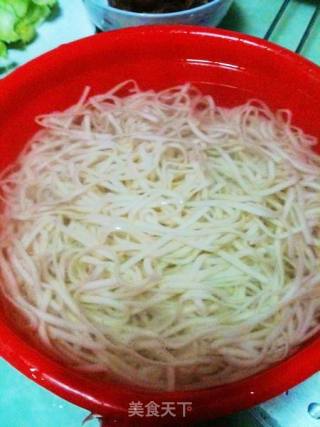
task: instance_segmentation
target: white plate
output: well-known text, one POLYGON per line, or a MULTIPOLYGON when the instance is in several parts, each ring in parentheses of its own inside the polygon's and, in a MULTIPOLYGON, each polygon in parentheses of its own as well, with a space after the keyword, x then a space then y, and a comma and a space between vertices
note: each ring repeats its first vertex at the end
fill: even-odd
MULTIPOLYGON (((59 11, 55 17, 50 18, 41 24, 37 30, 37 36, 35 40, 22 49, 9 49, 8 59, 0 62, 0 66, 8 66, 11 72, 16 67, 38 56, 43 53, 60 45, 66 43, 91 35, 95 33, 95 27, 91 22, 84 6, 82 0, 58 0, 59 6, 59 11)), ((3 77, 6 73, 2 73, 0 76, 3 77)))

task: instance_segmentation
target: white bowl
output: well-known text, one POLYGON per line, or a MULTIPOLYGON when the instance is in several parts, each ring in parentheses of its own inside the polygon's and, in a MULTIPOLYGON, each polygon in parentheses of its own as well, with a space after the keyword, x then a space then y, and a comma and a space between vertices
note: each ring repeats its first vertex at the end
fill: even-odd
POLYGON ((172 13, 140 13, 127 11, 115 8, 109 5, 107 0, 84 0, 84 3, 87 8, 93 23, 100 29, 104 31, 128 27, 144 25, 165 24, 179 24, 202 25, 209 25, 214 26, 219 24, 229 9, 233 0, 212 0, 205 4, 194 8, 172 13))

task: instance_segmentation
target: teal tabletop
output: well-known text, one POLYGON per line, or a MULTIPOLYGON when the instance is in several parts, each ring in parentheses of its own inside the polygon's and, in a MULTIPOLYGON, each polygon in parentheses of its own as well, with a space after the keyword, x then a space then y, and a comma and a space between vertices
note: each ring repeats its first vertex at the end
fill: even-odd
MULTIPOLYGON (((25 377, 9 365, 4 361, 0 359, 0 427, 81 427, 82 423, 89 414, 88 412, 63 400, 39 386, 25 377)), ((98 427, 99 423, 97 419, 86 422, 85 427, 98 427)))
POLYGON ((272 33, 270 40, 291 50, 296 50, 303 35, 312 17, 316 18, 301 54, 320 65, 320 34, 319 27, 320 23, 319 8, 319 0, 293 0, 286 2, 283 0, 270 0, 266 1, 260 0, 235 0, 227 16, 221 24, 222 27, 247 33, 260 37, 264 37, 277 13, 283 4, 287 4, 287 7, 282 15, 278 24, 272 33))

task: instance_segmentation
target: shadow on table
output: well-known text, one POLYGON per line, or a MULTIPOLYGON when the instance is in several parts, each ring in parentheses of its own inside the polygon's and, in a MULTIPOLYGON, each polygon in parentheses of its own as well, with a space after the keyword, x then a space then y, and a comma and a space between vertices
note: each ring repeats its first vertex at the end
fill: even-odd
POLYGON ((251 413, 250 411, 243 411, 238 413, 231 415, 227 417, 220 418, 216 420, 205 422, 200 423, 196 423, 193 427, 261 427, 261 425, 251 413))
POLYGON ((242 11, 241 7, 236 3, 234 2, 231 6, 228 13, 227 14, 220 24, 219 27, 226 29, 237 31, 242 31, 245 26, 245 18, 242 11))

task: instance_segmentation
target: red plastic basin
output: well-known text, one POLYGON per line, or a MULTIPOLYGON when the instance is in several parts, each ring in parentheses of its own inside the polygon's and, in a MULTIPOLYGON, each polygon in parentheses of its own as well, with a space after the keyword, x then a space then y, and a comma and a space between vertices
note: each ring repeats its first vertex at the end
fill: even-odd
MULTIPOLYGON (((159 27, 134 28, 100 34, 63 46, 28 63, 0 82, 0 169, 13 161, 28 139, 38 129, 33 120, 37 114, 65 108, 78 100, 84 86, 91 85, 93 94, 102 92, 125 79, 136 79, 143 89, 152 88, 158 89, 190 81, 201 87, 204 91, 213 95, 218 103, 225 106, 233 106, 253 97, 261 99, 274 108, 289 108, 293 111, 294 123, 313 135, 320 137, 320 68, 304 59, 284 49, 264 41, 246 35, 208 28, 179 26, 159 27)), ((212 418, 249 407, 283 392, 320 369, 320 341, 317 336, 293 356, 263 372, 236 383, 204 390, 189 392, 158 393, 127 386, 110 384, 87 378, 85 374, 77 373, 55 362, 28 343, 5 314, 0 311, 0 354, 10 363, 23 373, 51 391, 72 402, 104 416, 118 419, 120 424, 140 425, 179 424, 189 421, 212 418), (192 410, 178 420, 172 417, 148 418, 128 417, 129 403, 138 401, 146 404, 150 402, 192 402, 192 410)))

